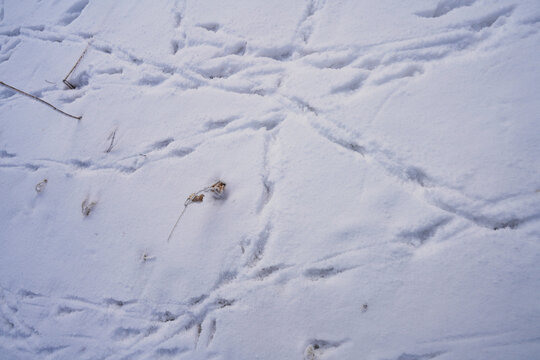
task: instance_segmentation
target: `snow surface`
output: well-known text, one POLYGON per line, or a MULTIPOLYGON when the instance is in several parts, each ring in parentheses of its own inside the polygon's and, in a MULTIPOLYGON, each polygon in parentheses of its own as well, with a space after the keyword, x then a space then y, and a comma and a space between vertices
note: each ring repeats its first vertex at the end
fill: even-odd
POLYGON ((37 96, 82 119, 75 120, 27 97, 0 86, 0 359, 287 359, 450 360, 540 359, 540 3, 536 0, 287 1, 249 0, 215 1, 0 0, 0 80, 37 96), (225 198, 215 198, 208 192, 203 202, 189 204, 169 242, 167 238, 189 195, 221 179, 227 183, 225 198), (68 80, 77 88, 68 90, 62 81, 89 43, 87 52, 68 80))

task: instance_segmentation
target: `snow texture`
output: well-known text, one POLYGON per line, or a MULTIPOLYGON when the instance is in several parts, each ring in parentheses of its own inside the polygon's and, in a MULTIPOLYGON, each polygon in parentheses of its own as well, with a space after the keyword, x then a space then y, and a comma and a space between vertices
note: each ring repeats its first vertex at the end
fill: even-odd
POLYGON ((285 1, 251 0, 217 1, 0 0, 0 81, 30 93, 81 119, 76 120, 0 85, 0 359, 260 359, 473 360, 540 359, 540 39, 540 3, 536 0, 285 1), (227 185, 221 197, 206 191, 204 201, 183 205, 188 196, 222 179, 227 185), (75 89, 68 89, 62 81, 88 46, 88 50, 67 80, 75 89), (183 214, 168 243, 166 238, 183 209, 183 214))

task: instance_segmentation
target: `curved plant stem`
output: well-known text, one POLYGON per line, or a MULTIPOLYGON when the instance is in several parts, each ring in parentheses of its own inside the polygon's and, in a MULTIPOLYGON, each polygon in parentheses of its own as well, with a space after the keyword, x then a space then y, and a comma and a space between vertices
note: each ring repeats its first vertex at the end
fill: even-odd
POLYGON ((75 116, 65 112, 59 109, 53 105, 35 96, 23 91, 16 88, 1 81, 0 80, 0 85, 2 85, 10 89, 27 96, 45 104, 48 106, 61 113, 72 118, 79 120, 83 117, 81 116, 75 116))

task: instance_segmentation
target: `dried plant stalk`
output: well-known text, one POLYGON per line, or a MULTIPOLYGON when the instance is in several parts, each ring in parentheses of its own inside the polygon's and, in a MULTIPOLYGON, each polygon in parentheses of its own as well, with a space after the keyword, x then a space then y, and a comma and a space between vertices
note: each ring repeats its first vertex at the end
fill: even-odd
POLYGON ((212 192, 215 198, 223 198, 225 191, 226 184, 222 181, 218 181, 218 182, 195 193, 193 193, 188 197, 184 203, 184 207, 172 229, 168 237, 167 242, 169 242, 181 218, 184 214, 187 208, 191 203, 196 202, 202 202, 205 196, 202 192, 212 192))
POLYGON ((81 116, 75 116, 67 113, 59 109, 53 105, 39 98, 24 91, 18 89, 1 81, 0 80, 0 85, 2 85, 10 89, 27 96, 45 104, 48 106, 61 113, 72 118, 79 120, 83 117, 81 116))
POLYGON ((63 81, 63 83, 71 89, 75 89, 76 87, 67 80, 72 73, 79 64, 86 53, 90 45, 90 43, 88 43, 85 49, 75 64, 69 72, 62 81, 63 81))
POLYGON ((187 205, 184 205, 184 208, 177 219, 177 220, 174 225, 167 239, 167 242, 169 242, 181 218, 185 212, 187 208, 187 205))
POLYGON ((106 153, 108 153, 113 149, 114 145, 115 138, 117 130, 116 128, 109 136, 109 137, 107 138, 111 140, 109 146, 105 152, 106 153))
POLYGON ((35 186, 35 189, 37 193, 41 193, 45 188, 47 184, 48 180, 46 179, 45 179, 39 183, 35 186))
POLYGON ((88 201, 90 200, 86 199, 82 202, 81 206, 82 214, 85 216, 89 216, 91 212, 97 203, 95 202, 90 202, 88 201))

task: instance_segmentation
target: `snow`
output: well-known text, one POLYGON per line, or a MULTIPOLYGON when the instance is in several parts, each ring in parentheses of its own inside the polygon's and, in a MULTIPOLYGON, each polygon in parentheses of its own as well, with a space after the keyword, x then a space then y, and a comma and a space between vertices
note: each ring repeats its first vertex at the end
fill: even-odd
POLYGON ((0 81, 35 95, 82 120, 72 119, 28 97, 0 85, 0 359, 366 359, 371 360, 540 359, 540 150, 539 103, 540 6, 535 0, 293 1, 70 1, 0 0, 0 81), (189 195, 220 181, 228 184, 221 199, 206 191, 203 203, 189 203, 170 239, 166 240, 189 195), (88 50, 68 79, 76 89, 68 89, 62 82, 88 45, 88 50))

